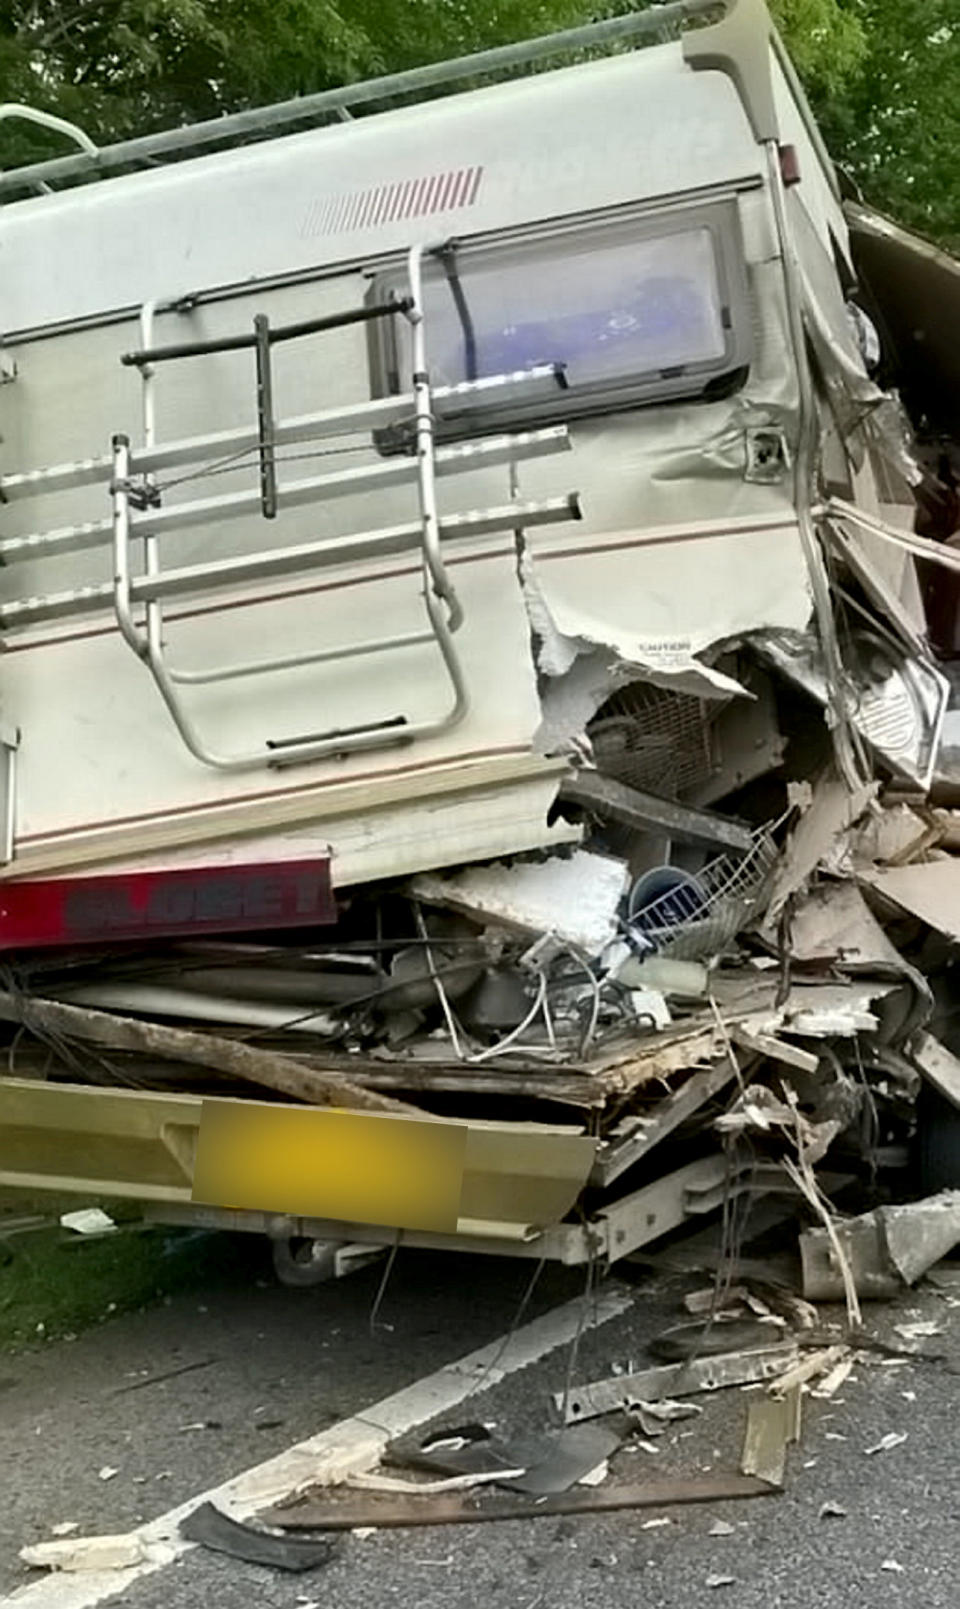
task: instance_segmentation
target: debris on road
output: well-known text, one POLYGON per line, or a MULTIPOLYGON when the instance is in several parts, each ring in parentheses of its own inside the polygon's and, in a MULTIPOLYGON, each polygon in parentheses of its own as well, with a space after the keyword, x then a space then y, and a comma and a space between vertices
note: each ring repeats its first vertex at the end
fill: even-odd
POLYGON ((213 1357, 208 1357, 181 1364, 171 1368, 156 1372, 143 1371, 140 1377, 126 1384, 115 1388, 113 1395, 121 1395, 151 1387, 199 1370, 204 1370, 214 1366, 221 1360, 213 1357))
POLYGON ((740 1468, 743 1474, 757 1476, 775 1488, 783 1485, 788 1445, 799 1440, 801 1412, 801 1381, 779 1395, 755 1397, 749 1404, 744 1443, 741 1455, 740 1468))
POLYGON ((731 1285, 722 1292, 722 1306, 718 1302, 718 1288, 714 1286, 687 1293, 683 1300, 686 1311, 692 1315, 709 1315, 719 1318, 720 1314, 741 1317, 749 1300, 750 1293, 746 1285, 731 1285))
POLYGON ((258 1524, 242 1523, 225 1514, 211 1502, 204 1502, 178 1524, 181 1537, 208 1549, 246 1562, 297 1573, 312 1570, 329 1563, 334 1556, 335 1546, 330 1540, 287 1536, 267 1529, 258 1524))
POLYGON ((876 1443, 865 1449, 866 1456, 871 1456, 883 1452, 889 1451, 903 1444, 908 1438, 908 1432, 888 1432, 876 1443))
POLYGON ((821 1350, 813 1351, 769 1384, 768 1391, 771 1396, 786 1397, 801 1387, 822 1377, 827 1377, 835 1371, 838 1366, 846 1361, 847 1353, 843 1346, 832 1346, 821 1350))
POLYGON ((620 1410, 644 1409, 667 1397, 688 1395, 777 1378, 800 1360, 796 1342, 779 1340, 769 1345, 740 1352, 723 1353, 672 1365, 613 1376, 608 1379, 576 1387, 566 1400, 562 1393, 555 1397, 556 1406, 566 1410, 568 1424, 620 1410))
MULTIPOLYGON (((425 1443, 409 1436, 389 1444, 383 1459, 387 1465, 443 1475, 464 1485, 493 1481, 506 1488, 541 1495, 568 1490, 603 1465, 620 1446, 631 1428, 626 1420, 622 1426, 586 1424, 566 1427, 557 1433, 501 1439, 480 1427, 468 1427, 469 1436, 453 1431, 439 1440, 436 1432, 425 1443)), ((457 1488, 432 1482, 433 1490, 457 1488)), ((417 1490, 425 1491, 423 1482, 417 1490)))
POLYGON ((836 1364, 824 1374, 817 1384, 811 1389, 811 1396, 818 1399, 827 1400, 833 1398, 849 1378, 855 1365, 855 1359, 852 1355, 842 1356, 836 1364))
POLYGON ((832 1501, 826 1501, 820 1505, 818 1517, 822 1519, 827 1518, 847 1518, 847 1511, 843 1506, 836 1502, 832 1501))
POLYGON ((895 1332, 904 1339, 910 1341, 935 1337, 945 1334, 944 1327, 933 1320, 917 1320, 894 1325, 895 1332))
POLYGON ((765 1481, 741 1475, 716 1474, 696 1477, 669 1477, 641 1485, 622 1483, 558 1493, 537 1498, 479 1499, 471 1494, 439 1494, 406 1497, 349 1493, 335 1487, 318 1488, 261 1514, 260 1521, 267 1525, 298 1531, 350 1531, 366 1525, 387 1529, 450 1524, 470 1524, 705 1503, 769 1496, 774 1489, 765 1481))
POLYGON ((145 1561, 149 1556, 146 1544, 135 1534, 120 1534, 89 1537, 70 1537, 59 1540, 35 1544, 21 1548, 19 1554, 22 1561, 33 1567, 65 1572, 122 1570, 133 1567, 145 1561))
POLYGON ((836 1224, 833 1235, 821 1228, 808 1229, 800 1237, 800 1250, 803 1263, 804 1295, 814 1300, 838 1300, 844 1296, 843 1272, 837 1254, 837 1242, 860 1297, 879 1299, 895 1297, 911 1285, 960 1243, 960 1191, 950 1190, 924 1200, 893 1206, 881 1206, 863 1216, 836 1224))
POLYGON ((514 1483, 527 1473, 523 1467, 499 1471, 483 1471, 415 1482, 378 1473, 356 1473, 348 1476, 343 1484, 356 1490, 422 1496, 446 1492, 469 1491, 485 1485, 514 1483))

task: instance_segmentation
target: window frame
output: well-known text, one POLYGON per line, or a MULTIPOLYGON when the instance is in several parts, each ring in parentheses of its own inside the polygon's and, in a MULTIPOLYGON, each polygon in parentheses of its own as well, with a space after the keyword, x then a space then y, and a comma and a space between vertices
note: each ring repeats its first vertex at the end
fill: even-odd
MULTIPOLYGON (((529 251, 532 266, 551 248, 575 242, 578 248, 660 239, 706 229, 713 245, 725 341, 722 356, 655 372, 600 378, 578 384, 572 371, 554 397, 523 398, 522 391, 469 401, 438 412, 438 435, 446 440, 519 426, 593 417, 685 400, 706 400, 741 388, 754 355, 754 324, 751 293, 737 195, 733 194, 662 208, 587 214, 542 225, 452 240, 465 293, 469 299, 469 263, 492 262, 499 256, 511 267, 529 251)), ((371 393, 376 398, 404 391, 400 319, 381 319, 368 326, 371 393)), ((405 292, 405 260, 398 258, 373 273, 367 302, 377 306, 405 292)), ((380 440, 381 447, 400 445, 395 434, 380 440)), ((426 331, 428 362, 430 353, 430 323, 428 311, 426 331)))

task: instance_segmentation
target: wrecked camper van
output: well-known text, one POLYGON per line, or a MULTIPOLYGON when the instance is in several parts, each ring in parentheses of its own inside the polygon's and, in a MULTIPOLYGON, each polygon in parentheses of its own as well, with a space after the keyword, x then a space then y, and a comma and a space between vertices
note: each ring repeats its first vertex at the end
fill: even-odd
POLYGON ((789 1188, 778 1159, 737 1150, 731 1114, 753 1083, 791 1081, 799 1134, 849 1142, 871 1076, 897 1133, 909 1129, 909 1044, 930 1016, 929 986, 890 939, 849 866, 941 841, 916 810, 933 782, 951 684, 931 652, 916 559, 940 552, 914 529, 921 473, 904 407, 877 371, 884 329, 861 286, 839 183, 762 0, 681 0, 632 17, 110 148, 82 150, 0 175, 3 245, 1 613, 3 748, 0 1014, 9 1025, 8 1069, 0 1081, 0 1184, 140 1202, 156 1217, 266 1230, 289 1278, 328 1271, 337 1247, 408 1242, 577 1261, 617 1259, 740 1193, 789 1188))

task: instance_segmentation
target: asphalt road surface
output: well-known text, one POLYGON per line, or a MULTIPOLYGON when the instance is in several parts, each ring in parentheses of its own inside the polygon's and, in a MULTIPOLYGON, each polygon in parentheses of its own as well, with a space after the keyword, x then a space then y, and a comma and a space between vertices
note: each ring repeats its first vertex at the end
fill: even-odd
MULTIPOLYGON (((113 1318, 79 1339, 0 1361, 0 1609, 92 1609, 101 1602, 133 1609, 278 1609, 482 1606, 486 1609, 608 1609, 736 1603, 739 1609, 956 1608, 960 1567, 960 1481, 957 1452, 960 1369, 960 1286, 925 1289, 867 1313, 871 1329, 920 1355, 892 1365, 875 1352, 830 1401, 806 1400, 802 1444, 791 1450, 785 1490, 780 1495, 687 1509, 640 1511, 345 1536, 331 1563, 302 1576, 245 1564, 197 1548, 179 1549, 138 1577, 49 1575, 23 1566, 17 1552, 72 1521, 80 1534, 124 1532, 143 1526, 317 1435, 327 1450, 399 1401, 409 1423, 429 1419, 439 1379, 450 1392, 441 1420, 495 1422, 504 1431, 542 1430, 552 1422, 551 1393, 644 1359, 645 1339, 680 1316, 683 1293, 703 1284, 702 1276, 656 1274, 609 1282, 585 1301, 580 1272, 544 1269, 512 1343, 524 1366, 503 1345, 530 1279, 531 1264, 404 1252, 397 1258, 373 1328, 370 1319, 382 1269, 369 1268, 334 1285, 296 1292, 272 1285, 252 1245, 224 1242, 231 1264, 211 1289, 140 1314, 113 1318), (904 1344, 892 1327, 919 1317, 943 1332, 904 1344), (869 1456, 866 1451, 890 1430, 907 1434, 898 1446, 869 1456), (457 1370, 457 1361, 491 1343, 485 1362, 457 1370), (733 1528, 729 1534, 710 1534, 719 1520, 733 1528), (824 1516, 825 1503, 846 1511, 824 1516)), ((615 1480, 736 1470, 749 1396, 735 1388, 702 1399, 703 1415, 670 1427, 655 1451, 623 1450, 613 1463, 615 1480)))

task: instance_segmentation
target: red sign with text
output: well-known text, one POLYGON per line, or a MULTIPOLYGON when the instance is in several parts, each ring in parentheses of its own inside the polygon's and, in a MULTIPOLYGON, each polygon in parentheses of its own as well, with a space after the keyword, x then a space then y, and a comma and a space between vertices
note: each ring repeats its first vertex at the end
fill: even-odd
POLYGON ((337 920, 328 859, 16 881, 0 883, 0 946, 1 950, 172 937, 187 937, 332 924, 337 920))

